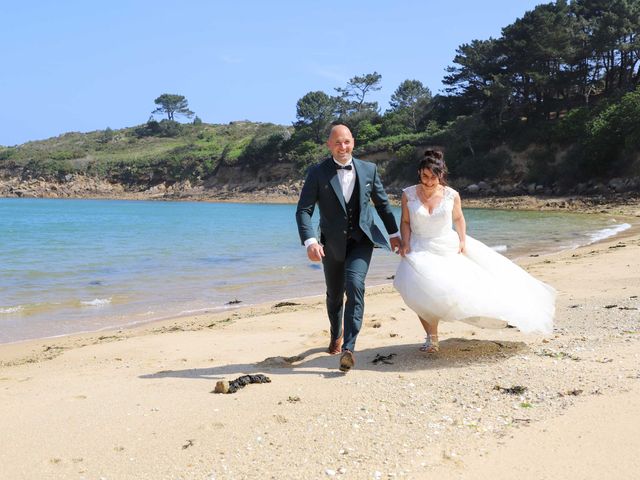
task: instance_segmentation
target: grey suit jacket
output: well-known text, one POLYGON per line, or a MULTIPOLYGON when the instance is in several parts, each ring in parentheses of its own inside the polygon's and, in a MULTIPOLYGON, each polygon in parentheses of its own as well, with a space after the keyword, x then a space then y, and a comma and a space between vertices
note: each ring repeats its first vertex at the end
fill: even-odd
MULTIPOLYGON (((301 192, 296 212, 296 218, 301 242, 313 237, 318 238, 324 246, 325 254, 337 260, 343 260, 346 254, 347 232, 348 221, 345 201, 333 159, 329 158, 310 169, 301 192), (314 231, 311 219, 317 203, 320 213, 319 235, 314 231)), ((368 162, 353 158, 353 163, 359 188, 360 216, 359 226, 364 233, 376 246, 389 248, 388 242, 374 222, 372 203, 390 235, 398 232, 397 224, 374 163, 368 162)))

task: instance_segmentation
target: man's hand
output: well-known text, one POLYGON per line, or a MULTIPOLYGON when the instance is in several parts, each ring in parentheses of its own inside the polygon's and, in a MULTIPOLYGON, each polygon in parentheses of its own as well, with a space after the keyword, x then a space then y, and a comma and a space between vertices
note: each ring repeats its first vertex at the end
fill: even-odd
POLYGON ((325 256, 323 246, 318 243, 313 243, 307 247, 307 252, 308 258, 312 261, 319 262, 325 256))
POLYGON ((402 248, 402 242, 400 237, 393 237, 395 238, 390 238, 390 243, 392 252, 396 253, 400 253, 400 252, 402 248))

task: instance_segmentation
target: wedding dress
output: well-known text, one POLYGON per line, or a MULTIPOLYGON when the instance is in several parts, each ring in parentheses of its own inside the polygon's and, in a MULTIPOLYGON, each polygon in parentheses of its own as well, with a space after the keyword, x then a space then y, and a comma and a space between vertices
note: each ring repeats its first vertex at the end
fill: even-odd
POLYGON ((452 214, 456 192, 448 186, 444 187, 444 197, 430 214, 417 195, 417 185, 404 190, 407 197, 411 228, 410 253, 401 259, 394 280, 394 285, 407 305, 425 320, 436 318, 442 321, 461 321, 481 327, 500 328, 511 325, 526 333, 535 332, 546 334, 552 333, 556 292, 553 288, 536 279, 520 267, 481 242, 467 235, 465 253, 459 254, 459 237, 452 227, 452 214))

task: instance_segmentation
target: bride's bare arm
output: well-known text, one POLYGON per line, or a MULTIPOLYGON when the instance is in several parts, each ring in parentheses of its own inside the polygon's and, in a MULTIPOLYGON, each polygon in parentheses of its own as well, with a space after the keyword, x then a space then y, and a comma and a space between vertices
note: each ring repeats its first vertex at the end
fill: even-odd
POLYGON ((399 253, 403 256, 410 252, 410 246, 411 230, 409 212, 407 204, 407 196, 405 192, 403 192, 401 201, 402 207, 401 221, 400 228, 402 243, 399 253))
POLYGON ((465 249, 466 237, 466 222, 462 211, 460 195, 456 192, 454 199, 453 213, 452 211, 454 227, 458 235, 460 240, 459 253, 464 253, 465 249))

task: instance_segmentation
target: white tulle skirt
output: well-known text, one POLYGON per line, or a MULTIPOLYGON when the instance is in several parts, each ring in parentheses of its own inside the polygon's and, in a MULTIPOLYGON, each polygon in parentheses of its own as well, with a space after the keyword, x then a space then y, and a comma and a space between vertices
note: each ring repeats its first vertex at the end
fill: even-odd
POLYGON ((548 334, 552 333, 556 292, 552 287, 536 279, 516 264, 475 239, 466 236, 466 254, 458 254, 458 234, 452 230, 450 234, 429 239, 412 241, 412 251, 401 260, 394 279, 394 285, 409 308, 424 320, 460 321, 486 328, 501 328, 511 325, 526 333, 534 332, 548 334))

